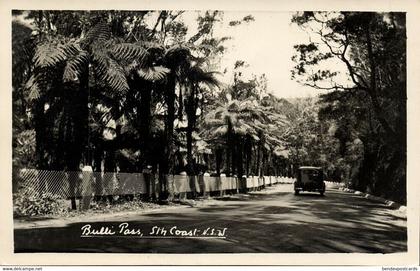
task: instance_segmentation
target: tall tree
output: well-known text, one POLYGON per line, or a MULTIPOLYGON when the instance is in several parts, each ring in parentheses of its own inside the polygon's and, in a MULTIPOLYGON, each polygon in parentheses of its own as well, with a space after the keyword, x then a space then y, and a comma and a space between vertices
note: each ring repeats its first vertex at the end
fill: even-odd
MULTIPOLYGON (((339 90, 355 96, 365 95, 372 113, 366 122, 373 125, 376 136, 367 133, 373 129, 366 130, 356 129, 364 146, 364 155, 362 168, 364 172, 376 172, 372 177, 362 173, 358 178, 369 178, 370 181, 360 179, 359 184, 365 184, 361 189, 369 189, 378 194, 395 198, 400 201, 405 201, 406 125, 406 39, 405 14, 401 13, 341 12, 306 12, 296 14, 292 21, 309 32, 311 36, 311 43, 296 45, 297 54, 294 58, 297 64, 291 76, 305 84, 318 89, 339 90), (333 60, 342 64, 342 69, 333 70, 325 68, 327 62, 333 60), (343 80, 343 76, 339 76, 340 71, 345 71, 348 80, 343 80), (386 191, 399 191, 392 193, 386 191)), ((339 136, 344 142, 351 138, 339 136)), ((365 106, 354 102, 353 106, 365 106)))

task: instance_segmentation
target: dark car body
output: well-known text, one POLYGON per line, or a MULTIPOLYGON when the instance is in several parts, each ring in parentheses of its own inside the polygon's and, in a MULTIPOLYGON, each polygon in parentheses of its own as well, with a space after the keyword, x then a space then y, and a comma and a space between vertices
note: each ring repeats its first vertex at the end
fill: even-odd
POLYGON ((319 192, 322 196, 325 192, 325 188, 324 177, 323 171, 321 167, 303 166, 298 168, 297 179, 294 183, 294 188, 295 194, 299 194, 299 192, 304 191, 315 192, 319 192))

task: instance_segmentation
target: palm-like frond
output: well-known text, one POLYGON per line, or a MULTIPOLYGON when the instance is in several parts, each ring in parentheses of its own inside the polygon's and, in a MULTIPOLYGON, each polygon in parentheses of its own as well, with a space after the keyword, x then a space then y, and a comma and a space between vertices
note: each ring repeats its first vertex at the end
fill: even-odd
POLYGON ((124 92, 128 90, 129 88, 125 73, 123 69, 114 59, 110 58, 109 59, 109 67, 106 73, 105 78, 105 79, 111 88, 120 92, 124 92))
POLYGON ((250 135, 254 135, 256 136, 258 132, 257 131, 252 125, 253 124, 248 124, 247 122, 243 121, 241 121, 239 125, 244 132, 243 135, 247 134, 250 135))
POLYGON ((131 62, 136 61, 141 62, 145 57, 147 53, 147 50, 142 46, 138 44, 126 43, 121 43, 113 45, 110 51, 113 57, 117 60, 127 62, 131 62))
POLYGON ((109 62, 108 64, 109 57, 105 48, 100 46, 94 46, 91 53, 92 55, 92 59, 95 65, 95 68, 97 73, 100 77, 104 77, 106 74, 109 67, 109 62))
POLYGON ((63 81, 66 82, 74 81, 79 78, 86 66, 89 60, 89 56, 88 52, 84 51, 80 51, 77 55, 69 59, 66 63, 63 74, 63 81))
POLYGON ((213 118, 205 118, 205 120, 204 120, 206 125, 210 126, 214 126, 223 125, 224 123, 224 121, 219 119, 213 118))
POLYGON ((28 97, 30 101, 35 100, 40 98, 40 89, 36 79, 34 75, 32 75, 28 81, 25 86, 29 91, 29 97, 28 97))
POLYGON ((270 151, 271 149, 270 145, 266 142, 263 144, 263 146, 266 150, 270 151))
POLYGON ((140 77, 148 81, 153 81, 151 82, 158 81, 164 79, 166 75, 170 72, 170 69, 167 68, 162 66, 153 66, 151 67, 147 67, 138 69, 137 72, 140 77))
POLYGON ((193 82, 206 84, 206 85, 214 87, 219 87, 220 83, 216 78, 214 75, 218 73, 217 72, 209 71, 205 71, 201 68, 197 66, 192 66, 188 72, 188 80, 192 81, 193 82))
POLYGON ((239 125, 241 126, 236 127, 234 131, 236 135, 237 134, 243 136, 247 134, 248 131, 247 130, 243 125, 239 125))
MULTIPOLYGON (((113 90, 120 92, 126 92, 129 88, 126 76, 127 72, 123 68, 135 61, 141 63, 148 54, 147 50, 140 44, 130 44, 122 43, 116 44, 115 40, 111 39, 111 33, 107 23, 99 23, 91 28, 84 37, 77 40, 71 40, 59 38, 49 40, 37 46, 33 59, 35 68, 34 75, 27 83, 25 88, 29 90, 31 100, 39 98, 42 94, 41 92, 46 91, 53 80, 45 71, 54 71, 56 76, 66 82, 70 82, 79 79, 82 74, 88 72, 87 68, 91 63, 96 74, 99 78, 98 82, 103 85, 108 87, 113 90), (64 71, 60 68, 64 66, 64 71)), ((136 69, 141 65, 136 64, 136 69)))
POLYGON ((146 48, 150 56, 151 55, 155 55, 153 54, 160 55, 164 55, 165 52, 165 48, 163 44, 158 43, 154 42, 142 42, 141 44, 146 48))
POLYGON ((129 88, 124 70, 123 69, 116 60, 115 60, 109 55, 106 47, 95 46, 92 51, 92 56, 95 63, 96 73, 97 71, 98 76, 114 90, 121 92, 127 91, 129 88))
POLYGON ((273 111, 271 107, 262 106, 254 99, 240 100, 234 99, 224 103, 216 102, 217 105, 208 112, 203 124, 206 131, 203 133, 204 137, 213 141, 218 138, 222 139, 227 134, 227 123, 231 125, 233 134, 244 136, 248 135, 255 141, 259 141, 263 143, 265 148, 270 150, 277 146, 281 146, 285 143, 279 139, 283 132, 283 128, 287 121, 284 115, 279 114, 273 111))
POLYGON ((177 45, 170 47, 165 53, 164 60, 165 58, 165 63, 168 67, 175 68, 185 66, 187 66, 191 57, 191 53, 190 48, 187 47, 183 45, 177 45))
POLYGON ((34 57, 34 61, 35 65, 42 68, 55 66, 58 63, 64 61, 69 58, 79 53, 80 49, 77 43, 73 41, 64 43, 60 43, 56 41, 49 41, 37 46, 34 57))
POLYGON ((37 68, 26 83, 24 87, 28 94, 27 95, 28 101, 30 102, 38 99, 45 94, 48 89, 50 88, 52 83, 58 79, 59 81, 59 75, 57 78, 57 74, 56 70, 49 68, 37 68))
POLYGON ((221 125, 223 126, 216 127, 211 131, 211 135, 214 136, 222 136, 226 135, 226 134, 228 130, 226 125, 221 125))
POLYGON ((109 41, 111 37, 111 31, 109 27, 106 22, 100 22, 90 28, 83 39, 82 44, 85 45, 89 45, 95 43, 103 43, 109 41))

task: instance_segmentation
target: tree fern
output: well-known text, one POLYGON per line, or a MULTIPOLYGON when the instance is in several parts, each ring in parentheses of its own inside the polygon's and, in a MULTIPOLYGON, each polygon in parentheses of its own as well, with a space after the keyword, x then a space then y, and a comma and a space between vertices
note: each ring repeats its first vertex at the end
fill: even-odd
POLYGON ((189 78, 191 81, 213 87, 218 87, 220 86, 220 82, 216 79, 215 74, 219 74, 216 72, 210 71, 206 71, 199 67, 195 66, 190 69, 189 74, 189 78))
POLYGON ((166 52, 165 55, 165 61, 167 66, 172 68, 174 67, 183 66, 183 64, 189 63, 189 59, 191 58, 191 53, 190 48, 189 48, 185 46, 178 45, 170 47, 166 52))

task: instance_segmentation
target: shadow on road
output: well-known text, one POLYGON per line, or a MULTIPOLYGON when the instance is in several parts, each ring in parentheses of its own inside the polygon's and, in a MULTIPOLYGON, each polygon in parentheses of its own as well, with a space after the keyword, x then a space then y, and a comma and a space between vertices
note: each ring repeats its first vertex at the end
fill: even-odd
POLYGON ((15 229, 15 252, 96 252, 179 253, 224 253, 228 252, 313 253, 337 252, 386 253, 402 252, 407 250, 407 234, 404 220, 389 213, 389 208, 382 204, 373 202, 361 197, 330 189, 325 196, 310 194, 294 195, 290 192, 263 193, 229 199, 225 198, 206 206, 171 210, 161 212, 127 216, 110 221, 89 223, 97 228, 102 226, 117 225, 122 222, 129 222, 130 227, 149 230, 155 225, 168 228, 174 226, 185 229, 204 228, 210 227, 219 228, 227 228, 227 239, 202 239, 198 240, 184 239, 152 239, 110 237, 106 238, 80 238, 80 229, 86 222, 68 224, 64 227, 53 227, 34 229, 15 229))
POLYGON ((298 197, 310 197, 321 198, 325 197, 325 193, 324 195, 322 195, 318 193, 309 193, 311 192, 307 193, 308 192, 302 193, 302 192, 297 195, 294 196, 298 197))

